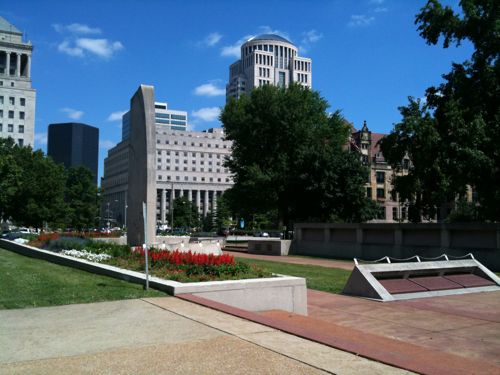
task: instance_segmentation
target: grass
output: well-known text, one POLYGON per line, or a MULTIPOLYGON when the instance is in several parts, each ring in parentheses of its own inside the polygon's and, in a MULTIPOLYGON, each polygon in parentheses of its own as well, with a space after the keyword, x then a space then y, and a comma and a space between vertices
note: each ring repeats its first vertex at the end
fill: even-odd
POLYGON ((166 296, 166 294, 155 290, 144 291, 142 286, 104 276, 96 275, 83 271, 54 264, 46 261, 29 258, 0 248, 0 309, 10 309, 30 307, 50 306, 137 298, 157 296, 166 296))
POLYGON ((306 278, 308 288, 333 293, 340 293, 342 290, 351 272, 351 271, 341 269, 329 268, 318 266, 292 264, 269 261, 257 260, 245 258, 235 258, 239 261, 260 266, 271 272, 281 274, 306 278))

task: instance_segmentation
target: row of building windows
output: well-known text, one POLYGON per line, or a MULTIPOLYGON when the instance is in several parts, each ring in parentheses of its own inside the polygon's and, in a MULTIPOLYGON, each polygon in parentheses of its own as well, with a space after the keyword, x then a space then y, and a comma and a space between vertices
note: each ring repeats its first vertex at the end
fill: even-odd
MULTIPOLYGON (((205 165, 205 161, 202 160, 198 162, 201 165, 205 165)), ((218 161, 214 164, 217 166, 221 166, 221 162, 219 161, 218 161)), ((166 159, 165 162, 166 163, 168 164, 171 163, 171 159, 166 159)), ((188 160, 187 159, 183 159, 183 164, 188 164, 188 160)), ((179 159, 176 159, 174 160, 175 164, 180 164, 179 161, 179 159)), ((158 163, 162 163, 162 159, 158 157, 157 161, 158 163)), ((192 164, 196 165, 197 164, 197 160, 192 160, 192 164)), ((214 165, 212 161, 208 161, 207 163, 211 166, 214 165)))
MULTIPOLYGON (((16 98, 14 97, 9 97, 8 100, 9 98, 8 104, 14 106, 16 103, 16 98)), ((19 102, 20 106, 25 106, 26 104, 26 99, 24 98, 19 98, 19 102)), ((3 105, 4 103, 4 96, 0 96, 0 105, 3 105)))
MULTIPOLYGON (((213 172, 220 173, 224 172, 225 173, 229 173, 229 170, 226 168, 222 169, 218 168, 214 171, 213 168, 208 168, 206 172, 212 173, 213 172)), ((184 171, 188 171, 190 167, 185 166, 182 170, 178 165, 174 168, 172 168, 168 165, 163 169, 168 170, 172 170, 179 171, 183 170, 184 171)), ((205 172, 205 168, 201 167, 197 169, 196 167, 192 167, 191 170, 193 172, 205 172)), ((162 165, 157 165, 157 169, 160 170, 162 169, 162 165)))
POLYGON ((271 83, 271 81, 270 80, 260 79, 259 80, 258 85, 259 87, 265 85, 270 85, 271 83))
MULTIPOLYGON (((220 177, 216 179, 212 177, 209 177, 208 179, 204 177, 200 177, 199 181, 202 182, 213 182, 217 181, 218 182, 222 182, 222 178, 220 178, 220 177)), ((193 176, 191 180, 191 181, 195 182, 199 182, 197 176, 193 176)), ((173 176, 167 175, 166 178, 167 181, 171 181, 173 176)), ((175 180, 177 181, 181 181, 181 177, 179 176, 175 176, 175 180)), ((188 176, 184 176, 183 181, 189 181, 189 180, 188 176)), ((163 180, 163 176, 162 175, 158 175, 158 180, 163 180)), ((225 182, 228 183, 230 182, 230 178, 225 178, 225 182)))
POLYGON ((304 83, 308 83, 308 76, 307 74, 297 73, 297 81, 300 82, 304 83))
MULTIPOLYGON (((8 124, 7 127, 7 132, 12 133, 14 132, 14 124, 8 124)), ((18 125, 18 133, 24 133, 25 128, 24 125, 18 125)), ((3 130, 3 125, 4 124, 0 123, 0 132, 4 131, 3 130)))
POLYGON ((269 68, 265 68, 259 67, 259 75, 260 77, 264 77, 269 78, 270 76, 270 70, 269 68))
MULTIPOLYGON (((213 146, 214 148, 218 148, 221 146, 217 143, 214 144, 208 143, 206 145, 202 143, 199 143, 199 147, 205 147, 205 146, 210 148, 213 146)), ((165 144, 171 144, 170 140, 167 140, 166 139, 165 144)), ((173 144, 175 145, 179 145, 179 143, 178 141, 174 141, 173 144)), ((184 146, 187 146, 187 142, 182 142, 183 147, 184 146)), ((227 148, 227 144, 224 144, 223 143, 222 148, 227 148)), ((157 143, 159 144, 161 143, 161 139, 157 139, 157 143)), ((191 142, 191 146, 195 147, 195 142, 191 142)))
MULTIPOLYGON (((11 87, 15 87, 15 83, 14 82, 10 82, 11 87)), ((0 81, 0 86, 4 86, 4 82, 2 81, 0 81)), ((0 70, 1 72, 1 67, 0 70)))
POLYGON ((294 63, 294 70, 311 71, 311 63, 306 61, 295 60, 294 63))
MULTIPOLYGON (((158 150, 157 153, 158 155, 162 155, 162 154, 179 156, 180 155, 187 156, 185 157, 189 156, 189 152, 183 151, 185 152, 176 151, 162 150, 158 150)), ((214 158, 221 159, 221 154, 217 154, 207 153, 206 154, 209 158, 214 158)), ((205 153, 203 153, 191 152, 191 156, 194 157, 198 156, 202 157, 206 157, 205 156, 205 153)))
MULTIPOLYGON (((25 118, 25 113, 24 111, 20 111, 19 113, 18 111, 18 117, 20 120, 24 120, 25 118)), ((8 118, 10 119, 14 119, 15 117, 15 115, 14 111, 10 110, 8 112, 8 118)), ((2 110, 0 110, 0 118, 4 118, 4 111, 2 110)))
POLYGON ((256 64, 272 66, 273 64, 273 57, 268 55, 256 54, 255 57, 255 62, 256 64))

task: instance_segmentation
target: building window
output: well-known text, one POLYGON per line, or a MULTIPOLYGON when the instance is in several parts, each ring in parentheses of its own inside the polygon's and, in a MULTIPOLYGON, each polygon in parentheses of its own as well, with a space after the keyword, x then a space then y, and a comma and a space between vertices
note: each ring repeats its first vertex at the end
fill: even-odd
POLYGON ((176 180, 179 181, 180 180, 180 176, 176 176, 176 180))
POLYGON ((283 72, 279 72, 279 76, 278 85, 280 87, 285 87, 285 73, 283 72))
POLYGON ((372 199, 372 189, 371 187, 367 187, 366 190, 366 194, 369 199, 372 199))
POLYGON ((381 199, 385 199, 385 189, 383 188, 377 188, 377 198, 381 199))
POLYGON ((376 180, 378 184, 382 184, 385 183, 385 172, 376 172, 376 180))
POLYGON ((14 117, 14 111, 8 111, 8 117, 9 119, 13 119, 14 117))
POLYGON ((4 104, 4 97, 2 96, 0 96, 0 104, 4 104))
POLYGON ((20 133, 24 133, 24 125, 19 125, 18 132, 20 133))
POLYGON ((0 110, 0 118, 3 118, 3 110, 0 110))
POLYGON ((8 124, 8 132, 11 132, 12 133, 14 128, 13 124, 8 124))
POLYGON ((25 118, 25 112, 19 112, 19 118, 22 120, 26 119, 25 118))
POLYGON ((9 104, 11 105, 15 105, 15 98, 13 97, 9 97, 9 104))
POLYGON ((24 98, 20 98, 20 104, 21 106, 25 106, 26 102, 26 99, 24 98))
POLYGON ((22 139, 18 139, 18 144, 21 148, 24 144, 24 140, 22 139))
POLYGON ((3 124, 0 123, 0 132, 4 131, 3 130, 3 124))
POLYGON ((159 175, 158 178, 160 180, 162 180, 162 175, 159 175))

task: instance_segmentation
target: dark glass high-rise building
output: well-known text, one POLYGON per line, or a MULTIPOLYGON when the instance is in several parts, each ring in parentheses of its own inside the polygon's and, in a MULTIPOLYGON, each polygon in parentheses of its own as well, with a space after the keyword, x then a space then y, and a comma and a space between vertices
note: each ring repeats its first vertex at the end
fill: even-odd
POLYGON ((94 180, 97 186, 98 166, 98 155, 99 129, 82 123, 60 123, 58 124, 50 124, 48 130, 48 155, 51 156, 56 163, 63 163, 66 168, 80 166, 85 166, 94 174, 94 180))

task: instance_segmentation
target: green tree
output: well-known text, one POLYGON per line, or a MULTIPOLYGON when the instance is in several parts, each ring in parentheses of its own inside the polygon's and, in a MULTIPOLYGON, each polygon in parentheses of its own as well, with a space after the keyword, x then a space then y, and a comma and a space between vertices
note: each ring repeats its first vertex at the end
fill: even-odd
POLYGON ((64 167, 53 162, 51 158, 46 157, 41 150, 34 151, 29 147, 19 147, 17 161, 18 165, 22 170, 15 193, 12 199, 12 206, 9 215, 14 221, 30 227, 41 228, 45 222, 59 226, 64 224, 65 220, 65 215, 67 207, 64 201, 66 178, 64 167))
POLYGON ((68 206, 67 215, 67 225, 73 228, 81 230, 94 226, 96 216, 98 212, 97 199, 97 188, 94 182, 93 176, 91 171, 85 167, 81 166, 68 169, 67 176, 65 194, 65 200, 68 206))
POLYGON ((22 170, 17 162, 17 158, 19 157, 19 146, 17 146, 11 138, 0 138, 0 220, 8 220, 11 214, 14 210, 13 202, 20 183, 22 170))
POLYGON ((240 216, 251 218, 253 214, 262 214, 277 209, 280 222, 289 229, 291 222, 297 220, 316 220, 357 221, 369 219, 374 215, 372 202, 365 197, 364 183, 368 172, 358 158, 344 150, 351 129, 338 112, 328 116, 326 111, 328 104, 318 93, 298 85, 292 85, 286 89, 267 85, 254 90, 248 95, 244 95, 238 100, 229 100, 222 112, 221 117, 228 139, 233 141, 232 157, 225 162, 234 175, 234 186, 226 194, 233 210, 240 216))
POLYGON ((215 217, 215 224, 217 231, 221 231, 223 229, 227 229, 231 226, 232 222, 231 218, 232 216, 228 201, 227 200, 224 195, 217 198, 217 207, 215 217))
POLYGON ((440 137, 436 127, 435 120, 431 114, 421 103, 420 99, 415 99, 410 97, 408 106, 399 108, 403 119, 400 123, 396 124, 392 132, 380 141, 380 146, 385 158, 389 161, 396 173, 393 177, 394 188, 399 194, 399 200, 409 202, 409 220, 413 222, 420 222, 422 218, 431 218, 435 216, 440 205, 453 195, 448 188, 449 184, 447 177, 443 172, 440 164, 435 161, 442 156, 442 146, 440 137), (403 169, 402 162, 406 156, 413 162, 407 172, 403 169))
POLYGON ((415 105, 411 101, 409 106, 402 110, 403 120, 392 132, 389 140, 382 143, 384 154, 393 166, 400 164, 401 151, 389 154, 390 149, 403 149, 394 142, 404 139, 407 146, 402 150, 413 156, 409 179, 414 178, 416 182, 414 191, 405 193, 410 187, 399 178, 396 188, 400 194, 414 195, 415 210, 424 216, 432 204, 436 207, 445 202, 463 200, 469 185, 478 193, 481 220, 500 220, 500 155, 498 144, 500 137, 500 84, 500 3, 495 0, 460 0, 461 12, 455 13, 449 6, 443 7, 438 0, 429 0, 416 17, 416 22, 420 34, 428 44, 438 44, 442 39, 444 49, 453 44, 459 45, 464 41, 469 41, 475 50, 470 59, 460 64, 454 63, 450 72, 443 76, 444 82, 436 87, 430 87, 426 93, 426 103, 421 112, 426 113, 419 122, 414 122, 415 105), (410 146, 413 141, 420 142, 422 151, 410 146), (418 197, 429 203, 419 206, 418 197), (420 136, 426 132, 430 133, 426 140, 420 136), (432 171, 431 176, 424 176, 425 171, 432 171), (422 152, 433 152, 425 157, 422 152), (425 197, 424 192, 435 197, 425 197), (421 125, 426 130, 416 129, 421 125))
POLYGON ((192 228, 199 227, 200 223, 199 215, 198 210, 194 202, 189 201, 187 197, 179 197, 174 199, 173 203, 174 213, 174 224, 176 228, 184 227, 185 228, 192 228))

